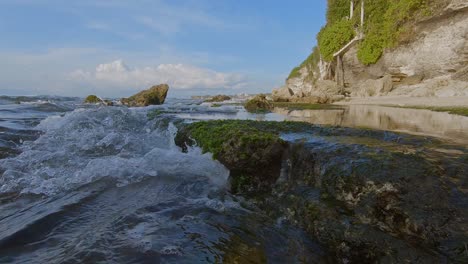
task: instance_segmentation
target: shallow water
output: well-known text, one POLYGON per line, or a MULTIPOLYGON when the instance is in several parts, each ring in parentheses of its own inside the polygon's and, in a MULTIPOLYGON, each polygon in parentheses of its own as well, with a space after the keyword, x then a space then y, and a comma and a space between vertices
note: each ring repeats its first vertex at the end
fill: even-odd
MULTIPOLYGON (((201 154, 200 149, 193 149, 187 153, 182 153, 174 144, 173 138, 176 129, 171 122, 161 118, 149 120, 146 113, 152 108, 130 109, 119 107, 99 107, 83 108, 78 104, 69 103, 76 110, 65 112, 49 106, 47 111, 42 111, 44 102, 28 105, 28 111, 22 104, 2 106, 20 113, 7 118, 16 120, 14 129, 7 120, 1 123, 11 134, 17 131, 35 131, 34 137, 25 140, 19 132, 15 135, 22 139, 9 147, 22 152, 15 156, 0 160, 2 175, 0 179, 0 263, 180 263, 213 262, 230 259, 240 261, 254 258, 259 262, 296 262, 299 258, 317 261, 323 253, 319 246, 296 229, 264 215, 252 206, 227 193, 226 184, 229 171, 207 154, 201 154), (37 126, 22 121, 30 118, 43 119, 37 126)), ((174 107, 184 111, 186 105, 174 107)))
POLYGON ((436 112, 427 110, 398 108, 390 107, 366 105, 352 105, 345 106, 341 109, 319 110, 290 110, 282 108, 278 108, 273 112, 287 116, 288 120, 309 122, 317 124, 361 128, 368 128, 382 130, 408 133, 418 135, 422 135, 446 139, 458 143, 468 145, 468 117, 464 116, 454 115, 442 112, 436 112))
MULTIPOLYGON (((119 107, 82 106, 78 98, 38 97, 15 98, 1 97, 0 102, 0 153, 4 153, 0 160, 0 263, 193 263, 206 262, 271 263, 322 262, 326 254, 320 246, 301 231, 278 218, 270 218, 241 197, 232 196, 227 190, 228 170, 208 154, 204 154, 196 147, 183 154, 175 145, 173 139, 177 129, 173 123, 181 120, 187 122, 199 119, 299 120, 319 124, 370 128, 418 133, 444 138, 457 143, 468 141, 467 118, 437 113, 416 112, 406 109, 395 110, 383 108, 352 107, 340 110, 318 110, 290 111, 278 109, 269 114, 249 114, 237 105, 226 105, 214 108, 196 101, 170 99, 165 105, 134 109, 119 107), (163 110, 168 113, 151 117, 154 110, 163 110)), ((285 139, 295 141, 295 135, 284 135, 285 139)))

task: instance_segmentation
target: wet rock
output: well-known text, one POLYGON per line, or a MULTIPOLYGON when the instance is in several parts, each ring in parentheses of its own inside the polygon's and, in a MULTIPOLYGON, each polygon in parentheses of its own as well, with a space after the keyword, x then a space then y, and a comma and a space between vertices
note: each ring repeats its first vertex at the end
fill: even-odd
POLYGON ((256 112, 269 111, 273 109, 274 108, 272 104, 267 100, 266 95, 261 94, 256 96, 250 100, 246 102, 244 106, 247 111, 252 112, 256 112))
POLYGON ((127 106, 134 107, 142 107, 152 105, 158 105, 163 104, 166 98, 167 94, 169 90, 169 86, 166 84, 162 84, 151 87, 150 89, 138 93, 128 98, 122 98, 121 100, 122 104, 127 106))
POLYGON ((206 151, 215 153, 214 157, 231 170, 231 187, 233 192, 245 194, 270 216, 284 219, 303 228, 314 239, 318 240, 327 251, 331 262, 361 263, 464 262, 468 260, 466 225, 468 197, 463 191, 467 187, 466 178, 468 171, 468 153, 459 150, 442 155, 437 146, 443 143, 421 137, 369 130, 323 127, 294 122, 213 121, 188 125, 179 130, 176 140, 178 146, 194 145, 194 141, 206 151), (293 133, 310 139, 299 139, 287 142, 278 141, 279 133, 293 133))
POLYGON ((270 126, 268 132, 268 127, 255 127, 263 124, 252 121, 244 121, 226 120, 224 121, 207 121, 187 125, 180 128, 175 140, 176 144, 186 151, 188 146, 196 144, 202 148, 204 152, 209 152, 213 153, 213 157, 219 161, 231 171, 230 175, 231 191, 235 193, 256 193, 265 191, 271 189, 272 184, 276 181, 280 174, 282 157, 287 145, 284 141, 280 139, 278 133, 273 132, 274 122, 265 125, 270 126))
POLYGON ((433 262, 445 261, 465 262, 468 256, 463 248, 468 236, 462 232, 466 227, 462 220, 466 215, 466 205, 459 207, 468 198, 452 188, 460 188, 464 183, 459 181, 461 173, 467 173, 468 166, 462 162, 466 155, 454 160, 449 157, 435 161, 433 155, 425 156, 424 152, 409 153, 382 148, 371 148, 359 145, 339 144, 332 142, 320 141, 315 143, 293 144, 290 150, 288 179, 276 187, 273 193, 280 194, 277 198, 271 198, 271 208, 283 207, 282 211, 290 220, 302 226, 329 249, 338 261, 346 260, 351 263, 400 262, 433 262), (451 172, 442 163, 449 164, 457 169, 451 172), (447 180, 448 174, 455 179, 447 180))

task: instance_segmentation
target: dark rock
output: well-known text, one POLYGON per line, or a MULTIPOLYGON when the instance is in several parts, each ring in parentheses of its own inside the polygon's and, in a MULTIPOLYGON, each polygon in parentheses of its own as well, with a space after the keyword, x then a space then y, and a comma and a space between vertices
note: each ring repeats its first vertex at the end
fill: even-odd
POLYGON ((142 107, 152 105, 158 105, 163 104, 166 98, 169 88, 168 84, 162 84, 151 87, 150 89, 142 91, 128 98, 122 98, 121 100, 122 104, 127 106, 134 107, 142 107))

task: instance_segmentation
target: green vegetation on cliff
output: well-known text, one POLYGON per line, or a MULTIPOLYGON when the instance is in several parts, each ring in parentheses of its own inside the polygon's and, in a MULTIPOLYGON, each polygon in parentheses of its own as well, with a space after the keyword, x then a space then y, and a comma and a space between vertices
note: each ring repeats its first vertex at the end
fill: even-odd
POLYGON ((423 16, 427 16, 431 13, 430 4, 438 1, 420 0, 396 0, 392 1, 382 0, 376 0, 372 1, 366 1, 365 12, 366 12, 364 28, 365 38, 358 48, 358 57, 361 62, 366 65, 376 63, 381 56, 385 48, 391 48, 396 46, 404 37, 408 35, 411 30, 411 23, 423 16))
POLYGON ((357 0, 354 1, 354 14, 352 19, 349 19, 350 11, 350 0, 328 0, 327 15, 327 23, 317 35, 317 41, 319 49, 315 48, 311 56, 299 66, 293 69, 288 79, 299 77, 301 68, 307 67, 308 72, 312 73, 321 57, 326 61, 332 61, 334 53, 338 51, 355 36, 356 32, 363 32, 364 38, 358 46, 358 58, 361 63, 368 65, 376 63, 380 58, 386 48, 391 48, 395 47, 399 44, 411 41, 414 36, 413 27, 415 22, 431 14, 438 8, 444 5, 446 1, 442 0, 394 0, 390 1, 386 0, 379 0, 365 1, 365 16, 363 29, 360 24, 361 10, 361 1, 357 0))
POLYGON ((343 19, 330 25, 325 27, 318 33, 317 38, 321 53, 322 57, 325 61, 333 61, 333 54, 338 51, 346 44, 355 36, 355 32, 353 26, 353 20, 343 19))

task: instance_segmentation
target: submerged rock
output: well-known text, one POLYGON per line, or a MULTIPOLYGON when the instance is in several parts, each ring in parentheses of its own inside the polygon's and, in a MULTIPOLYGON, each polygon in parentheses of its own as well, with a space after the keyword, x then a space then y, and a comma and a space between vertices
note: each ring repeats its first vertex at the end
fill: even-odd
POLYGON ((152 105, 159 105, 164 103, 170 87, 166 84, 161 84, 151 87, 150 89, 142 91, 128 98, 122 98, 121 100, 122 104, 127 106, 134 107, 142 107, 152 105))
POLYGON ((244 106, 247 111, 252 112, 256 112, 269 111, 273 109, 275 107, 267 100, 266 95, 261 94, 256 96, 250 100, 246 102, 244 106))

